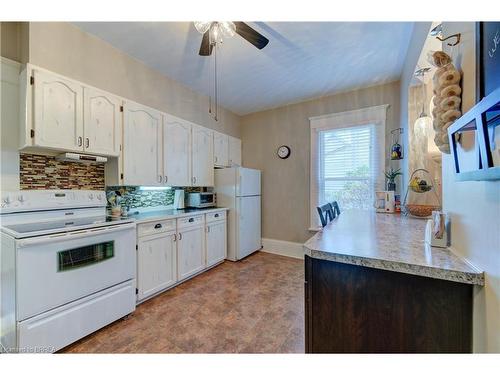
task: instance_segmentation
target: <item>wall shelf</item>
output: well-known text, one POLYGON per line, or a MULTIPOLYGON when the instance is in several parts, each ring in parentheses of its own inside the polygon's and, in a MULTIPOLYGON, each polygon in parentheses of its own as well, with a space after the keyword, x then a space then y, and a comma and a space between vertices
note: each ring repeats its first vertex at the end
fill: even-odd
POLYGON ((454 161, 455 173, 457 181, 484 180, 500 180, 500 88, 498 88, 484 98, 448 128, 448 135, 454 161))

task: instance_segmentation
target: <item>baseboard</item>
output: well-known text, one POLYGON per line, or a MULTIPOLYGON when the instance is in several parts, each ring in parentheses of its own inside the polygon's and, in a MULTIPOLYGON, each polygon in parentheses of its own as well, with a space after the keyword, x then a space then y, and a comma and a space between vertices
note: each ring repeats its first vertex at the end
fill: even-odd
POLYGON ((301 243, 279 240, 274 239, 262 238, 262 242, 263 248, 261 251, 274 254, 295 258, 302 259, 304 258, 303 244, 301 243))

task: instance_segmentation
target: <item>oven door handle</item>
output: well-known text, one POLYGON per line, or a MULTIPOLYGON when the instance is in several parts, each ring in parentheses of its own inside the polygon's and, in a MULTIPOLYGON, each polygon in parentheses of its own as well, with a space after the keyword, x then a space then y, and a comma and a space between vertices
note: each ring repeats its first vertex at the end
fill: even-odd
POLYGON ((133 229, 135 228, 135 223, 120 224, 116 226, 112 226, 96 228, 91 228, 83 230, 78 231, 55 234, 43 236, 24 239, 19 240, 17 245, 19 248, 41 244, 54 243, 63 241, 67 241, 77 239, 86 238, 94 234, 106 234, 120 232, 124 230, 133 229))

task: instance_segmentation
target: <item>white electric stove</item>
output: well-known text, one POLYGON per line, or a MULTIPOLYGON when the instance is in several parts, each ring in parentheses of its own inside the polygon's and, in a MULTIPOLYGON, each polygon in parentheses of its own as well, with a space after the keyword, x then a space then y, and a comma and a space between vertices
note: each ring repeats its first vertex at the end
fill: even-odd
POLYGON ((0 352, 54 352, 135 310, 136 255, 135 250, 135 224, 133 219, 113 220, 106 216, 106 199, 104 191, 44 190, 2 193, 0 214, 1 244, 0 268, 1 272, 0 304, 0 352))

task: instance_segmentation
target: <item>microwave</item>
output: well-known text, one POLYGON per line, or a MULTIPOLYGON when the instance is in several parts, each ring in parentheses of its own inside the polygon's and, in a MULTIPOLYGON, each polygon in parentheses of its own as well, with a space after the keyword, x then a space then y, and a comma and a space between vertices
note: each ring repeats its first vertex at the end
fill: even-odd
POLYGON ((187 207, 198 208, 216 207, 216 193, 206 192, 196 192, 192 193, 187 193, 187 207))

